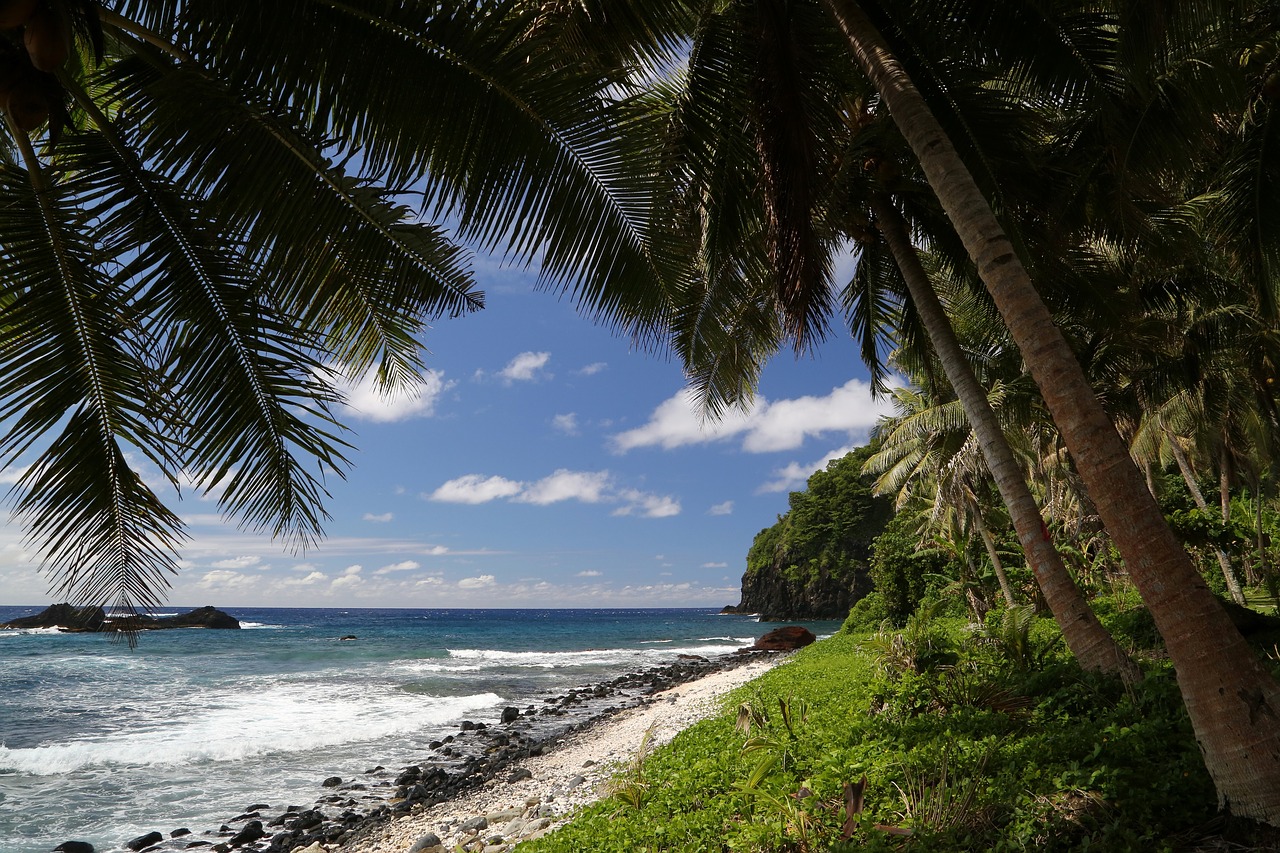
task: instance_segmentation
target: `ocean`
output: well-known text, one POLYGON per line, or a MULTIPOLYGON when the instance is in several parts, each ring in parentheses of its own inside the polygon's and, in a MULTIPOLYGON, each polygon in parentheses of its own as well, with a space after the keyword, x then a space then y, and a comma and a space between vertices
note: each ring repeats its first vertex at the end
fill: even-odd
MULTIPOLYGON (((95 634, 0 630, 0 853, 46 853, 67 839, 89 841, 101 853, 122 850, 124 842, 153 831, 215 829, 253 804, 312 804, 322 793, 319 781, 334 775, 349 779, 379 764, 393 769, 420 759, 430 742, 456 730, 463 719, 494 724, 506 705, 523 707, 575 687, 673 662, 679 654, 714 656, 748 645, 770 628, 745 615, 721 615, 710 609, 493 610, 224 608, 241 621, 244 630, 178 629, 143 633, 135 650, 95 634)), ((38 613, 41 607, 0 607, 0 622, 38 613)), ((839 623, 803 623, 820 635, 835 632, 839 623)), ((191 608, 171 608, 156 615, 171 615, 191 608)))

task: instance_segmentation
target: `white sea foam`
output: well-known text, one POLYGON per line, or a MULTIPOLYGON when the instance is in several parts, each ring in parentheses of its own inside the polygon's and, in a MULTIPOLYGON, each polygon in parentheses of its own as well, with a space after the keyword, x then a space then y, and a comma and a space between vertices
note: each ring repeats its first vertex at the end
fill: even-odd
POLYGON ((665 646, 660 649, 635 649, 623 648, 576 651, 530 652, 499 650, 465 649, 448 649, 452 658, 463 660, 479 660, 490 666, 510 666, 548 669, 566 667, 632 665, 650 666, 663 664, 679 654, 709 656, 733 650, 728 645, 694 645, 685 647, 665 646))
POLYGON ((285 627, 282 625, 241 621, 240 624, 241 629, 281 629, 285 627))
POLYGON ((21 636, 40 635, 55 635, 62 632, 54 626, 49 628, 27 628, 0 630, 0 638, 21 636))
POLYGON ((293 753, 365 741, 447 724, 470 712, 501 704, 502 698, 492 693, 443 698, 392 692, 372 696, 355 689, 311 689, 295 686, 281 686, 211 701, 199 707, 187 707, 179 717, 163 714, 139 721, 124 732, 18 750, 0 746, 0 769, 39 776, 65 774, 93 766, 150 766, 238 760, 271 753, 293 753))

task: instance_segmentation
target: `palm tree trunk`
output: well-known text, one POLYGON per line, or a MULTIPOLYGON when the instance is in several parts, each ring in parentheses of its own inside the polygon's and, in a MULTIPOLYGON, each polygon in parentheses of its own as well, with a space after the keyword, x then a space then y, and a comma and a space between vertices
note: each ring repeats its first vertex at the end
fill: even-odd
POLYGON ((857 60, 886 103, 896 123, 920 161, 929 182, 967 249, 1037 384, 1083 480, 1163 638, 1177 672, 1177 680, 1208 770, 1216 785, 1220 807, 1244 816, 1280 826, 1280 686, 1261 664, 1207 587, 1166 523, 1120 437, 1092 391, 1075 356, 1044 305, 1012 245, 951 142, 883 38, 855 0, 824 0, 846 37, 857 60))
POLYGON ((975 506, 975 522, 992 564, 994 573, 1006 602, 1006 607, 1012 607, 1015 603, 1012 587, 1006 574, 993 537, 981 515, 981 509, 975 506))
MULTIPOLYGON (((1063 632, 1065 642, 1083 668, 1120 674, 1129 681, 1141 677, 1141 672, 1101 624, 1076 585, 1048 534, 1048 529, 1018 463, 986 396, 957 340, 952 327, 920 261, 900 212, 879 192, 871 198, 878 225, 904 277, 909 293, 947 376, 980 443, 984 458, 1011 516, 1026 558, 1044 595, 1048 607, 1063 632)), ((1014 604, 1006 579, 1002 585, 1009 604, 1014 604)))
MULTIPOLYGON (((1166 436, 1179 470, 1198 509, 1208 517, 1209 513, 1206 500, 1197 482, 1189 461, 1174 434, 1166 429, 1166 436)), ((1213 544, 1213 549, 1225 579, 1226 585, 1233 601, 1238 605, 1245 606, 1245 601, 1239 581, 1236 577, 1228 554, 1219 545, 1213 544)))

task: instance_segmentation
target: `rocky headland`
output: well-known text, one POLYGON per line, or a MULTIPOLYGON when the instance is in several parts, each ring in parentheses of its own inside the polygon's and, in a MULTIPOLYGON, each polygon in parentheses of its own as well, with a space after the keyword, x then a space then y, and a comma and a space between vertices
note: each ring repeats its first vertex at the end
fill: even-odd
POLYGON ((40 613, 29 617, 22 617, 0 625, 0 630, 37 629, 55 629, 67 632, 128 632, 184 628, 238 629, 242 626, 236 618, 211 606, 202 607, 185 613, 167 617, 155 617, 143 614, 135 614, 119 617, 108 616, 101 606, 75 607, 67 602, 50 606, 40 613))

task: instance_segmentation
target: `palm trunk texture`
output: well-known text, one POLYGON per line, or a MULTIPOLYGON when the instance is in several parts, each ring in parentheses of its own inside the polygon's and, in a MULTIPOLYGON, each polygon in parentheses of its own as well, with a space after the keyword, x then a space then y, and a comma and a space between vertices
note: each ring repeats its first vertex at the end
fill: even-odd
POLYGON ((1039 388, 1092 499, 1165 643, 1205 762, 1217 789, 1221 809, 1280 826, 1280 685, 1270 676, 1212 594, 1171 532, 1115 428, 1094 395, 1072 350, 1053 322, 1012 245, 957 152, 883 38, 855 0, 823 0, 847 39, 857 60, 884 99, 896 123, 918 157, 928 179, 977 268, 1039 388))
MULTIPOLYGON (((1141 672, 1098 620, 1069 573, 1048 534, 1047 527, 1012 450, 989 403, 986 391, 979 383, 956 338, 955 333, 919 259, 902 216, 884 195, 874 194, 872 204, 879 227, 902 273, 912 300, 952 386, 977 437, 985 459, 1013 521, 1026 558, 1043 593, 1046 604, 1063 632, 1064 640, 1083 668, 1119 674, 1129 682, 1141 678, 1141 672)), ((1010 590, 1004 589, 1010 607, 1013 603, 1010 590)))

